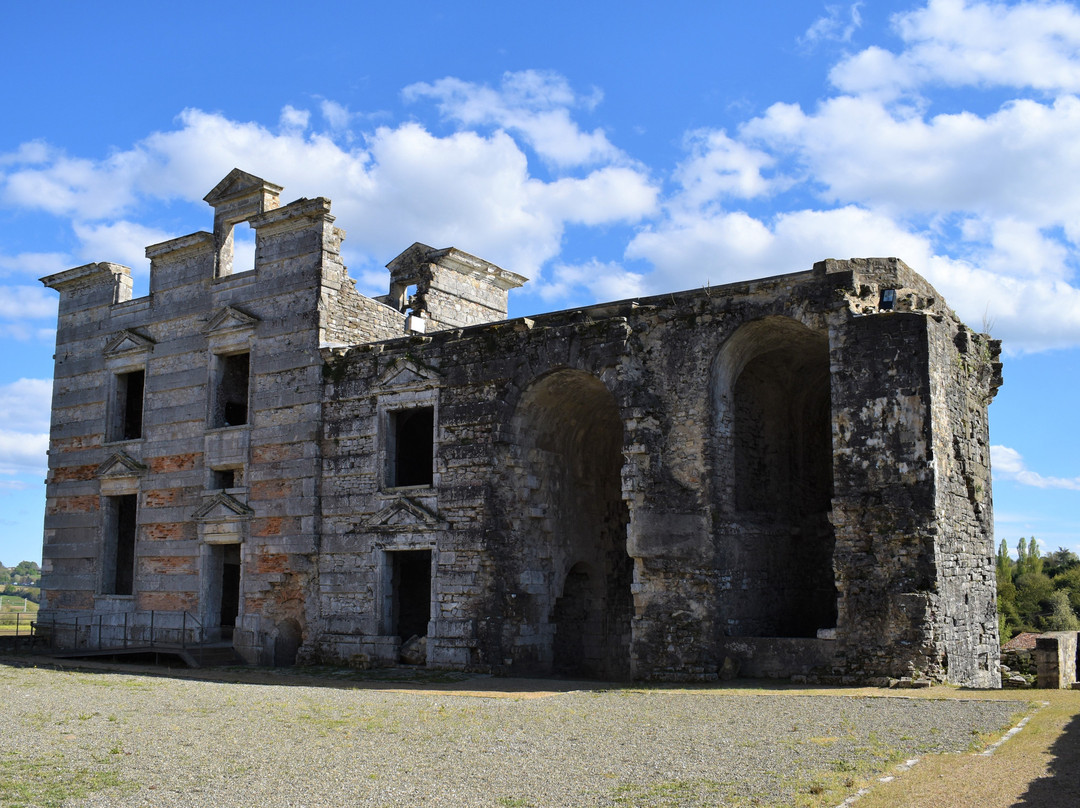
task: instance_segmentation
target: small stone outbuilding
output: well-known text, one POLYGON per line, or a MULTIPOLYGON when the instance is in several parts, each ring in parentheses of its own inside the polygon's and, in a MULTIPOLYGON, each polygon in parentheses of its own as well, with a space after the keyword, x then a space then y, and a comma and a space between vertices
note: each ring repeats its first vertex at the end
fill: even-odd
POLYGON ((457 249, 414 244, 390 263, 389 294, 372 299, 357 292, 339 256, 343 236, 324 197, 279 205, 280 187, 235 169, 205 198, 214 210, 214 229, 150 246, 150 295, 133 299, 130 270, 112 263, 92 263, 42 279, 60 294, 44 549, 42 622, 98 628, 67 634, 73 644, 173 630, 194 641, 227 639, 253 665, 321 661, 366 665, 397 664, 405 641, 416 635, 427 666, 498 673, 656 680, 710 680, 729 659, 746 675, 861 683, 912 675, 976 686, 999 686, 987 407, 1001 381, 998 343, 965 327, 924 279, 896 258, 819 261, 808 271, 507 321, 507 296, 526 279, 457 249), (256 231, 255 267, 233 266, 233 228, 256 231))

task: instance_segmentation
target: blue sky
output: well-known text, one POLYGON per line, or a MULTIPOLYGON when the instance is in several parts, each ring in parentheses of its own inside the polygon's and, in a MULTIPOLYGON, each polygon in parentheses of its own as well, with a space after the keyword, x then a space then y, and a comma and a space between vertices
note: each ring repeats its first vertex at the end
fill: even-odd
POLYGON ((138 295, 146 290, 145 245, 211 227, 211 212, 201 198, 234 166, 285 186, 282 200, 327 195, 347 236, 345 258, 360 288, 371 295, 386 292, 385 264, 414 241, 466 250, 533 279, 512 297, 512 315, 801 270, 826 257, 897 255, 928 277, 965 321, 1005 341, 1005 383, 991 409, 997 539, 1036 535, 1048 551, 1064 545, 1080 553, 1080 442, 1073 419, 1080 386, 1080 9, 1074 3, 904 2, 577 2, 542 3, 185 4, 168 8, 131 3, 4 4, 0 40, 7 78, 0 91, 0 493, 0 561, 39 560, 56 296, 36 279, 93 260, 131 265, 138 295))

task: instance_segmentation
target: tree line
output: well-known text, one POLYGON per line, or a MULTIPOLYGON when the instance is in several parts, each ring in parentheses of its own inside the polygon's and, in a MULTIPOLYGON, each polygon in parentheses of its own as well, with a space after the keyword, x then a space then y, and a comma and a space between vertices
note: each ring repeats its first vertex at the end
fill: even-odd
POLYGON ((40 585, 41 571, 37 562, 23 561, 13 567, 0 566, 0 594, 26 598, 36 603, 40 603, 40 585))
POLYGON ((1011 557, 1006 540, 1002 540, 997 553, 996 562, 999 624, 1002 644, 1019 632, 1072 631, 1080 630, 1080 556, 1064 547, 1043 556, 1034 536, 1029 539, 1019 538, 1016 560, 1011 557))

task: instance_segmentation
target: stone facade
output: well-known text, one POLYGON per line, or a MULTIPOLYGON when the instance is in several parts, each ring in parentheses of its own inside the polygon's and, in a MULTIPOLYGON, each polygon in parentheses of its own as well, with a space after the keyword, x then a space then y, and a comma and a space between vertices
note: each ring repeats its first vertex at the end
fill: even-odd
POLYGON ((227 637, 251 664, 330 661, 361 665, 396 664, 405 640, 425 636, 428 666, 511 674, 559 674, 619 679, 708 680, 737 665, 744 674, 856 683, 916 675, 975 686, 1000 686, 986 408, 1001 381, 998 343, 965 328, 926 281, 897 259, 827 260, 794 274, 507 321, 507 294, 526 279, 458 250, 414 245, 390 263, 390 294, 375 300, 357 293, 340 260, 341 232, 324 198, 278 205, 279 187, 235 170, 206 197, 215 210, 215 230, 151 246, 151 295, 132 300, 129 270, 102 262, 43 278, 60 296, 44 558, 44 620, 184 626, 227 637), (256 232, 255 268, 233 271, 231 227, 247 222, 256 232))

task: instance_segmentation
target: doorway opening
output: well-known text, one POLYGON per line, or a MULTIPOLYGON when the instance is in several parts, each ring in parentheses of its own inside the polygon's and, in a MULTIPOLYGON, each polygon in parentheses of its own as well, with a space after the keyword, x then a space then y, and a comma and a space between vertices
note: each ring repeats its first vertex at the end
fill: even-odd
POLYGON ((432 550, 419 550, 395 551, 390 553, 391 633, 406 641, 414 637, 426 637, 431 616, 431 572, 432 550))

